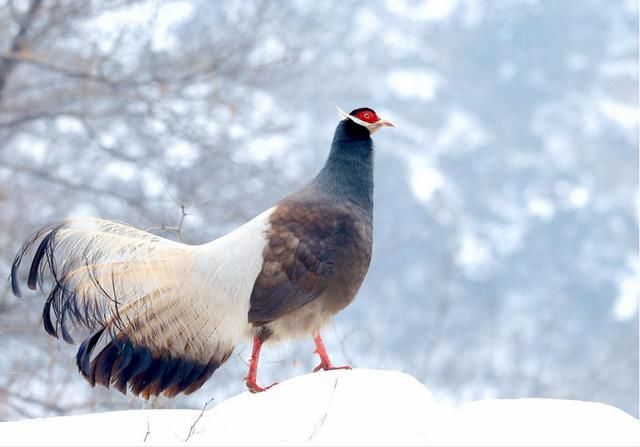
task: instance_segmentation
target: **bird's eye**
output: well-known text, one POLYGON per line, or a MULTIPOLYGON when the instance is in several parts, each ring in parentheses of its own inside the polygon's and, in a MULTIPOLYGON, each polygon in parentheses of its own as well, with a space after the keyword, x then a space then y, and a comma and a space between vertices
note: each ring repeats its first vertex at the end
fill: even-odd
POLYGON ((370 118, 370 114, 369 113, 365 113, 364 116, 364 118, 368 119, 370 118))

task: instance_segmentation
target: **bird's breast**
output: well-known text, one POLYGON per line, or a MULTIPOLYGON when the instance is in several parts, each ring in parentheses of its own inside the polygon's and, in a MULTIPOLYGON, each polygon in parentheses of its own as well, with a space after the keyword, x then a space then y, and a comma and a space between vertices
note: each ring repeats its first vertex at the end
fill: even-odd
POLYGON ((328 288, 321 298, 325 303, 327 311, 336 313, 343 309, 353 301, 368 271, 372 254, 372 222, 358 210, 350 210, 343 225, 333 268, 333 275, 328 288))

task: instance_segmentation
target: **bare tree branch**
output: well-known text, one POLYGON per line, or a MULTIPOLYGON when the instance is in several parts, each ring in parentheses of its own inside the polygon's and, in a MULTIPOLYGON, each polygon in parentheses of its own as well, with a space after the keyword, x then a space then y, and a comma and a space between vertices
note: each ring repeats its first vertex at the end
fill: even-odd
MULTIPOLYGON (((34 19, 42 5, 42 0, 32 0, 27 11, 22 19, 19 19, 19 28, 10 46, 10 53, 13 54, 21 52, 27 47, 26 36, 32 24, 34 19)), ((3 97, 3 93, 7 80, 17 61, 9 59, 0 59, 0 104, 2 103, 3 97)), ((13 12, 13 8, 11 8, 12 14, 13 12)))

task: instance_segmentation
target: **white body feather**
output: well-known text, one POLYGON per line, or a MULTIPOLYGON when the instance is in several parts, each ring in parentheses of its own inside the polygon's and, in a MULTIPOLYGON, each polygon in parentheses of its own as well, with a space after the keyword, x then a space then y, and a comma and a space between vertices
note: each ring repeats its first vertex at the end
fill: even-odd
POLYGON ((262 267, 262 256, 267 240, 265 234, 269 226, 269 217, 273 209, 269 209, 233 231, 213 241, 194 248, 194 276, 199 278, 198 289, 194 294, 199 306, 207 307, 207 321, 203 321, 203 325, 212 328, 213 332, 209 336, 209 343, 224 340, 235 345, 243 338, 249 338, 254 334, 247 318, 250 304, 250 298, 254 283, 262 267))

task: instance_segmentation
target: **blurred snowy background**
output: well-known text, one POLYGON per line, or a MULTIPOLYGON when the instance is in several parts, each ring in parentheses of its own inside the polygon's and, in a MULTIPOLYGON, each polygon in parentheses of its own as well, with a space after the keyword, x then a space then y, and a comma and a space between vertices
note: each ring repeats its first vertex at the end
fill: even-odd
MULTIPOLYGON (((486 397, 552 397, 605 401, 638 417, 638 2, 605 0, 250 1, 0 0, 0 276, 8 277, 10 263, 23 238, 44 224, 78 214, 124 221, 169 237, 197 244, 214 238, 252 217, 313 176, 324 161, 338 117, 335 110, 369 106, 395 121, 399 128, 377 134, 375 242, 372 268, 357 300, 324 332, 335 363, 406 371, 428 386, 442 402, 455 402, 486 397)), ((41 297, 14 298, 5 282, 0 284, 0 420, 48 415, 143 407, 142 401, 101 389, 91 390, 75 369, 74 348, 48 337, 40 327, 41 297)), ((200 407, 211 398, 216 402, 243 390, 248 347, 244 347, 193 397, 156 400, 154 407, 200 407)), ((316 364, 310 339, 265 351, 260 380, 265 383, 309 371, 316 364)))

